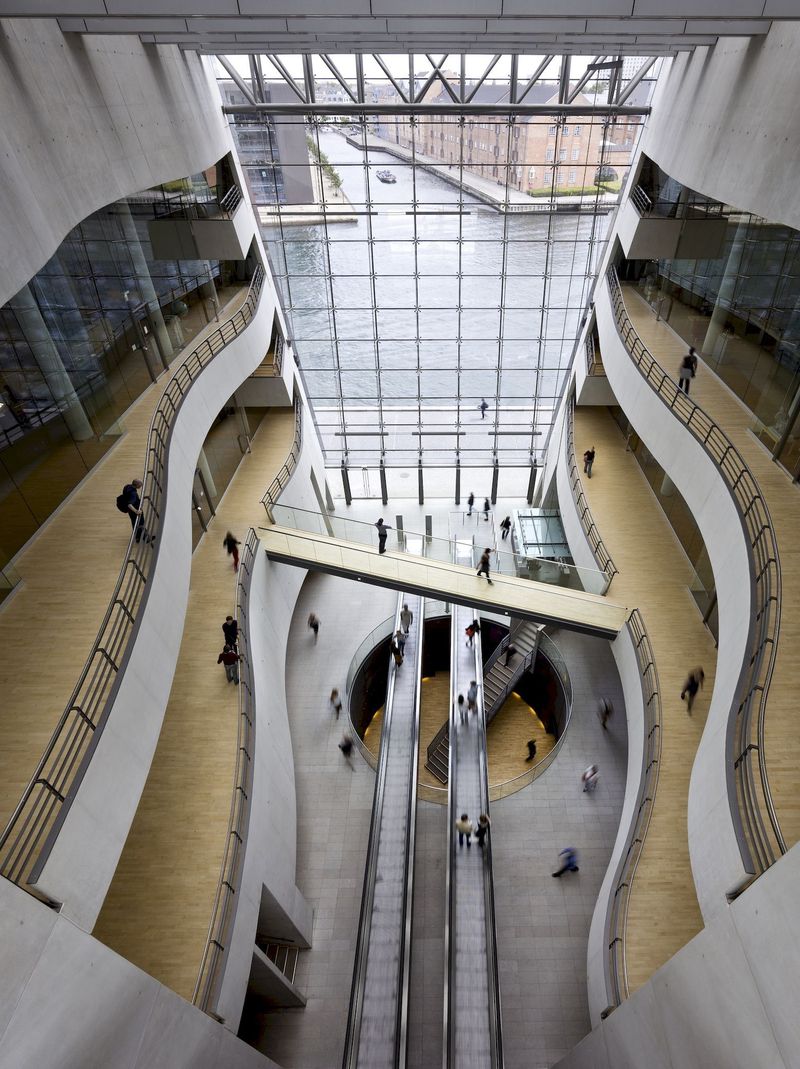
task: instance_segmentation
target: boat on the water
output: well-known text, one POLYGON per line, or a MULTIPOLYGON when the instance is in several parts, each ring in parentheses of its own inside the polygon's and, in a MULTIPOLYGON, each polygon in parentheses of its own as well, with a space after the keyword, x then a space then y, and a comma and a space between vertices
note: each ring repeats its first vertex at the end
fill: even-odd
POLYGON ((376 171, 376 177, 382 182, 388 184, 392 184, 396 183, 396 178, 390 170, 386 169, 376 171))

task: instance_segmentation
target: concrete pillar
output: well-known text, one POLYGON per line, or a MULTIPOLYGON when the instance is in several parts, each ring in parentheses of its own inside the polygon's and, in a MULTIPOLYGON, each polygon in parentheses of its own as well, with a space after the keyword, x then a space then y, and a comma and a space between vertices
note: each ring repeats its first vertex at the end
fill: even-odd
MULTIPOLYGON (((197 466, 202 474, 208 493, 216 500, 218 498, 218 494, 214 478, 205 453, 204 449, 201 449, 197 461, 197 466)), ((213 505, 212 501, 209 505, 213 505)))
POLYGON ((721 363, 724 356, 726 337, 723 332, 730 313, 729 306, 734 295, 737 280, 745 248, 745 242, 748 226, 747 222, 741 221, 738 225, 725 268, 723 277, 711 317, 701 349, 704 356, 714 363, 721 363))
POLYGON ((35 361, 74 439, 80 441, 94 437, 94 431, 44 320, 38 305, 29 286, 25 286, 10 302, 26 342, 30 348, 35 361))
POLYGON ((123 200, 116 204, 115 209, 118 215, 140 291, 141 299, 147 305, 150 321, 164 364, 167 365, 174 356, 174 350, 151 278, 148 264, 142 248, 135 221, 128 206, 123 200))

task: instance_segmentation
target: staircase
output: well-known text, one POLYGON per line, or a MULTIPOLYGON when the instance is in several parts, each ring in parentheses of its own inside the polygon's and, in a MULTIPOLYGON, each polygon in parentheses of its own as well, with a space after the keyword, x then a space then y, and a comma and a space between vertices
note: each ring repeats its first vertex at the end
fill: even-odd
POLYGON ((500 708, 518 680, 532 663, 535 658, 541 627, 529 621, 522 621, 512 626, 511 632, 499 645, 492 655, 484 668, 483 695, 486 720, 487 724, 500 708), (511 657, 509 665, 505 666, 506 650, 509 644, 513 645, 517 652, 511 657))
POLYGON ((449 719, 442 726, 428 747, 425 766, 442 784, 446 785, 448 781, 449 757, 449 719))
MULTIPOLYGON (((535 660, 541 627, 529 621, 515 621, 508 636, 503 639, 491 656, 484 669, 483 684, 483 702, 487 724, 502 706, 518 680, 535 660), (516 654, 512 655, 509 665, 505 666, 506 652, 509 643, 515 647, 516 654)), ((428 747, 425 767, 445 786, 448 781, 449 754, 449 719, 442 726, 428 747)))

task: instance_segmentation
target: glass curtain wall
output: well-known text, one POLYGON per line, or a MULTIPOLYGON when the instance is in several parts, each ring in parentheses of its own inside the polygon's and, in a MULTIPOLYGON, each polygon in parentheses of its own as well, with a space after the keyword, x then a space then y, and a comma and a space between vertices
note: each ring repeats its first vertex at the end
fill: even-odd
POLYGON ((0 570, 111 446, 120 432, 117 419, 210 320, 235 281, 241 265, 201 260, 163 260, 154 258, 148 235, 148 223, 174 195, 195 197, 211 195, 203 174, 108 205, 75 227, 40 271, 0 309, 0 570))
MULTIPOLYGON (((800 233, 782 224, 774 223, 728 205, 717 206, 726 223, 725 238, 713 259, 670 259, 626 264, 623 271, 638 281, 639 289, 660 317, 667 321, 758 417, 753 430, 796 479, 800 473, 800 428, 797 418, 800 407, 800 233)), ((660 199, 678 204, 689 199, 696 209, 704 198, 661 174, 660 199)))
MULTIPOLYGON (((379 480, 367 478, 380 465, 397 469, 509 466, 527 468, 540 461, 563 386, 609 222, 641 128, 641 116, 617 119, 590 113, 532 115, 508 113, 508 80, 474 86, 473 103, 503 107, 499 114, 436 113, 436 106, 452 100, 435 78, 425 96, 427 113, 338 116, 335 108, 347 95, 314 58, 317 102, 327 101, 331 115, 230 116, 239 145, 256 155, 247 169, 255 197, 267 174, 273 176, 273 190, 262 192, 262 229, 329 465, 362 468, 365 494, 375 493, 379 480), (314 194, 304 205, 287 193, 310 184, 314 194)), ((398 102, 398 92, 377 69, 366 81, 366 99, 384 105, 398 102)), ((530 103, 558 100, 558 85, 551 81, 532 87, 530 103)), ((575 96, 574 106, 594 102, 597 86, 575 96)), ((347 78, 354 57, 334 57, 347 78)), ((267 100, 280 88, 270 80, 264 87, 267 100)), ((351 486, 360 497, 360 477, 351 486)))

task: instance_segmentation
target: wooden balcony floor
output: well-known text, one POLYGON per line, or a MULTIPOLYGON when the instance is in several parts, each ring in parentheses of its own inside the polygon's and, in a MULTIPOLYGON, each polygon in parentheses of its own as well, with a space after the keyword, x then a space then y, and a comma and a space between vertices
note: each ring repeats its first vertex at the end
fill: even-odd
POLYGON ((687 800, 692 764, 705 721, 715 673, 716 655, 713 641, 687 588, 693 571, 634 456, 625 450, 625 438, 606 408, 578 407, 575 416, 575 446, 578 456, 593 444, 597 453, 591 480, 582 475, 584 489, 599 531, 619 571, 611 583, 610 597, 640 609, 653 646, 662 700, 662 752, 656 801, 629 902, 627 937, 627 970, 632 993, 703 927, 690 866, 687 836, 687 800), (705 688, 689 717, 680 695, 687 672, 700 663, 706 672, 705 688))
POLYGON ((185 998, 191 998, 201 961, 225 845, 235 767, 238 712, 238 688, 228 682, 217 657, 223 646, 222 621, 234 609, 235 575, 221 542, 228 528, 243 541, 248 528, 267 521, 260 498, 288 456, 296 423, 292 409, 269 409, 252 442, 252 454, 244 458, 220 504, 215 520, 193 554, 190 594, 178 663, 159 741, 145 788, 113 881, 93 935, 185 998))
MULTIPOLYGON (((691 383, 691 398, 715 420, 740 452, 758 482, 770 513, 778 545, 782 577, 782 598, 780 632, 775 668, 769 692, 765 728, 765 751, 769 781, 780 825, 789 848, 800 840, 800 793, 797 788, 800 771, 800 733, 797 729, 797 695, 800 688, 800 660, 797 656, 800 626, 800 490, 750 431, 755 416, 701 360, 696 378, 691 383)), ((623 290, 626 307, 636 330, 652 354, 667 371, 675 375, 688 346, 668 325, 657 321, 651 309, 634 288, 626 286, 623 290)))
MULTIPOLYGON (((15 559, 14 566, 22 581, 0 608, 0 647, 3 651, 0 678, 0 827, 5 825, 30 778, 71 695, 100 626, 119 573, 131 532, 129 520, 115 509, 115 500, 124 485, 142 474, 149 421, 171 377, 171 370, 154 384, 121 417, 122 437, 15 559)), ((230 316, 246 301, 247 287, 237 292, 220 313, 220 321, 230 316)), ((183 355, 187 355, 218 324, 214 323, 193 337, 183 355)), ((171 365, 172 371, 181 365, 180 356, 171 365)))

